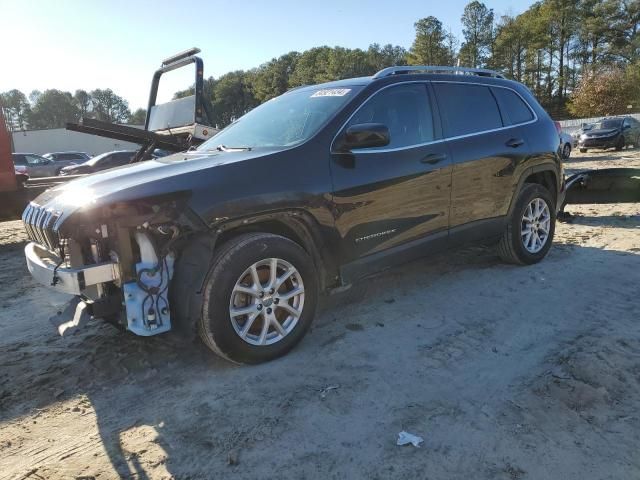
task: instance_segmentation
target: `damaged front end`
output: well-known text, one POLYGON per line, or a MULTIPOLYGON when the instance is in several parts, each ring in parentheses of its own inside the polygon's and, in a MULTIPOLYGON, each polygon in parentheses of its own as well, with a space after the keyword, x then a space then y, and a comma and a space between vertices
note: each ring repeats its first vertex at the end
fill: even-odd
POLYGON ((174 197, 138 200, 87 209, 77 209, 70 214, 56 208, 61 205, 40 205, 32 202, 24 212, 23 219, 28 235, 32 241, 25 248, 28 269, 36 280, 61 292, 79 296, 83 300, 90 315, 116 323, 138 335, 147 336, 162 333, 172 329, 169 299, 169 286, 174 270, 174 264, 180 242, 197 228, 182 199, 174 197))
POLYGON ((595 204, 618 203, 633 203, 640 202, 640 168, 611 168, 607 169, 593 170, 576 173, 565 180, 565 198, 561 210, 568 204, 595 204))

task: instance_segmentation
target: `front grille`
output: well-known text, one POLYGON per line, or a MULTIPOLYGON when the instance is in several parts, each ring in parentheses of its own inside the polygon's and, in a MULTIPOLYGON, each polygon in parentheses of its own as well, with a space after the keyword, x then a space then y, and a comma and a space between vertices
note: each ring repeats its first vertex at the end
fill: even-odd
POLYGON ((33 241, 53 251, 57 249, 59 245, 59 238, 58 234, 53 227, 60 214, 49 209, 49 210, 32 203, 26 209, 23 214, 22 218, 28 237, 33 241))
POLYGON ((601 146, 606 144, 611 140, 607 138, 589 138, 591 139, 587 139, 582 142, 582 146, 601 146))

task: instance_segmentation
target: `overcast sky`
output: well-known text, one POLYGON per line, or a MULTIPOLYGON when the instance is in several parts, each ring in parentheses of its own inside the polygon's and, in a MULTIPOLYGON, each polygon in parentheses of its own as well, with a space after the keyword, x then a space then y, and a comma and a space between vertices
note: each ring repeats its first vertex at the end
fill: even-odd
MULTIPOLYGON (((231 70, 251 68, 289 51, 300 51, 320 45, 367 48, 370 43, 392 44, 410 48, 414 35, 413 24, 417 19, 431 15, 436 16, 457 35, 461 36, 460 16, 468 0, 420 1, 415 0, 371 1, 325 0, 321 2, 306 2, 302 0, 216 0, 144 1, 128 0, 0 0, 0 60, 0 92, 16 88, 28 95, 34 89, 56 88, 73 92, 77 89, 111 88, 128 101, 132 110, 146 106, 151 76, 164 58, 193 46, 201 47, 206 76, 218 76, 231 70)), ((192 83, 193 73, 189 71, 175 72, 161 84, 160 100, 168 99, 174 91, 187 87, 192 83)), ((488 0, 484 3, 498 15, 522 13, 533 1, 488 0)))

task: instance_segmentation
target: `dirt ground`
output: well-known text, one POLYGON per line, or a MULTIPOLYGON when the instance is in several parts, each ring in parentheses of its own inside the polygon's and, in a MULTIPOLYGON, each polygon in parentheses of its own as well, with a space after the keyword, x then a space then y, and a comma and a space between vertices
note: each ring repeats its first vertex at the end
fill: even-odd
MULTIPOLYGON (((237 367, 216 358, 196 343, 177 348, 165 338, 139 338, 95 321, 71 337, 59 337, 48 320, 53 314, 69 315, 69 298, 34 284, 25 267, 21 251, 25 238, 19 221, 0 224, 0 479, 99 478, 276 478, 319 479, 342 478, 605 479, 640 479, 640 204, 567 207, 576 216, 572 223, 558 223, 555 245, 543 263, 526 268, 503 265, 489 248, 474 248, 396 268, 359 284, 349 297, 332 298, 301 345, 285 358, 261 366, 237 367), (394 444, 402 429, 425 438, 421 448, 394 444)), ((568 171, 615 166, 640 166, 640 149, 619 152, 576 154, 565 164, 568 171)))

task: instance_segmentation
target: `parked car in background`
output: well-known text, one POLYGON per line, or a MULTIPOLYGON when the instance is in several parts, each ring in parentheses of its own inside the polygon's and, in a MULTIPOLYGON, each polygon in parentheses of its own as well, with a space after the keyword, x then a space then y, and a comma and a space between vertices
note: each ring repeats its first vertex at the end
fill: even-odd
POLYGON ((580 152, 584 153, 590 148, 614 148, 617 150, 621 150, 626 146, 640 143, 640 123, 634 117, 622 117, 606 118, 594 123, 592 128, 581 134, 578 141, 578 145, 580 152))
POLYGON ((31 178, 50 177, 58 175, 61 166, 52 160, 36 154, 30 153, 12 153, 12 158, 14 165, 16 168, 20 167, 31 178))
POLYGON ((563 159, 569 158, 571 152, 572 146, 572 137, 568 134, 563 131, 560 122, 556 121, 554 123, 559 136, 559 150, 560 154, 563 159))
POLYGON ((58 171, 57 175, 62 168, 66 166, 80 164, 85 162, 91 158, 91 156, 84 152, 54 152, 45 154, 42 156, 55 162, 58 167, 58 171))
POLYGON ((572 145, 573 149, 578 147, 578 142, 580 138, 581 135, 590 130, 594 127, 592 123, 583 123, 581 127, 577 130, 572 133, 572 145))
POLYGON ((561 155, 563 159, 568 159, 571 153, 573 141, 573 137, 569 134, 561 130, 560 137, 560 149, 561 155))
POLYGON ((61 169, 60 175, 69 175, 88 174, 124 165, 130 162, 136 153, 136 151, 114 151, 112 152, 107 152, 96 156, 79 165, 71 165, 61 169))

